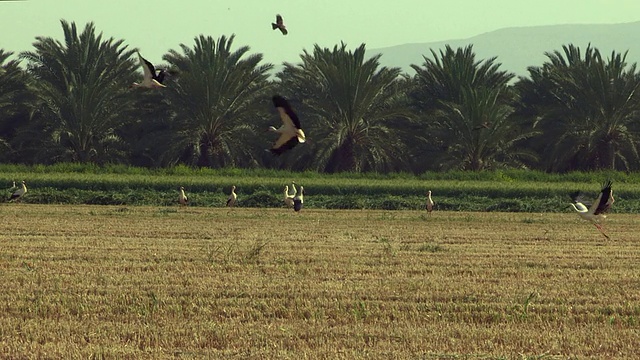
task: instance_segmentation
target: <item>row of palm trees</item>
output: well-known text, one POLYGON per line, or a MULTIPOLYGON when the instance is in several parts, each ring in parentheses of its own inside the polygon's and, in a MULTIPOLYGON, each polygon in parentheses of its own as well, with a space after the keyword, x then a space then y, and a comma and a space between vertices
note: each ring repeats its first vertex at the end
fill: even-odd
POLYGON ((210 167, 271 167, 328 172, 351 171, 427 171, 457 169, 476 171, 507 167, 533 168, 556 172, 601 169, 639 170, 640 114, 639 73, 625 62, 626 53, 613 52, 605 59, 596 48, 588 46, 584 51, 570 44, 548 54, 545 64, 528 68, 529 76, 516 79, 514 74, 501 69, 495 58, 477 60, 471 46, 432 51, 421 65, 413 65, 414 76, 380 65, 380 55, 367 56, 364 43, 351 51, 344 43, 327 49, 316 45, 311 52, 303 51, 299 63, 285 63, 281 71, 270 78, 273 67, 246 46, 234 47, 234 37, 197 36, 193 46, 181 44, 179 50, 171 50, 162 58, 176 74, 165 81, 167 88, 160 90, 130 89, 130 84, 140 78, 136 52, 122 41, 103 37, 90 22, 80 33, 76 24, 63 21, 64 42, 48 37, 37 37, 33 49, 9 61, 11 53, 0 49, 0 162, 45 163, 68 161, 103 163, 113 162, 153 167, 183 164, 210 167), (309 141, 279 158, 264 151, 273 139, 262 131, 279 121, 269 102, 275 92, 287 97, 298 112, 309 141))

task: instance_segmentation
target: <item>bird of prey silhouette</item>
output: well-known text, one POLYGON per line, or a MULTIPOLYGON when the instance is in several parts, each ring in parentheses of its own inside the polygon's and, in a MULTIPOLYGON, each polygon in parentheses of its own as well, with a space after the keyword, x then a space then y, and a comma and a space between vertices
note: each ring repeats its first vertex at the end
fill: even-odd
POLYGON ((274 23, 272 23, 272 30, 278 29, 283 33, 281 34, 286 35, 289 33, 288 32, 285 25, 284 25, 282 16, 278 14, 276 17, 276 22, 274 23))

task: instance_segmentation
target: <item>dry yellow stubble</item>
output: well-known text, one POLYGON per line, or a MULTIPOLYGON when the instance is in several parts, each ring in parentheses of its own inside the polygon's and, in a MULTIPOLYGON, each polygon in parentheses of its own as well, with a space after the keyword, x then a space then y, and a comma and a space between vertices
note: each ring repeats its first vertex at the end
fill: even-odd
POLYGON ((0 298, 0 353, 7 358, 256 358, 320 358, 343 359, 370 358, 585 358, 640 358, 640 254, 637 216, 614 214, 608 220, 609 240, 574 214, 540 214, 435 212, 430 218, 420 211, 360 211, 260 209, 232 209, 27 205, 0 205, 0 279, 3 289, 0 298))

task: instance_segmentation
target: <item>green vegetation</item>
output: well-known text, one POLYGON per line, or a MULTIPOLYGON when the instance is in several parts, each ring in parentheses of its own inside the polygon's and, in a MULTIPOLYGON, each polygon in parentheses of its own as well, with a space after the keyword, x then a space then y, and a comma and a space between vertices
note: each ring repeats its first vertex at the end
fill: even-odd
POLYGON ((51 36, 38 36, 32 49, 9 61, 10 52, 0 49, 0 163, 47 164, 72 161, 101 164, 115 163, 152 168, 184 165, 217 168, 225 167, 286 169, 299 171, 344 172, 407 172, 419 174, 429 171, 527 169, 565 173, 576 171, 640 171, 640 74, 635 64, 627 64, 626 54, 613 51, 606 57, 590 45, 583 49, 568 43, 561 50, 548 49, 544 64, 528 68, 529 76, 516 79, 513 73, 501 69, 498 58, 477 59, 472 44, 462 48, 431 49, 412 75, 380 65, 380 54, 367 54, 365 43, 324 47, 315 44, 312 51, 303 50, 298 63, 285 63, 271 79, 268 72, 278 66, 263 61, 263 55, 234 42, 234 35, 198 35, 191 44, 175 44, 159 59, 154 59, 157 68, 166 69, 165 89, 129 89, 130 84, 141 77, 136 48, 122 39, 108 38, 89 22, 82 31, 75 23, 62 20, 63 41, 51 36), (279 157, 264 151, 275 139, 263 131, 281 122, 270 100, 275 93, 286 97, 300 119, 308 141, 279 157))
POLYGON ((26 180, 30 191, 22 200, 27 203, 38 203, 122 205, 150 205, 161 206, 176 205, 178 186, 184 186, 190 198, 190 206, 223 207, 231 186, 236 184, 240 207, 282 207, 281 195, 283 187, 294 181, 306 188, 305 208, 402 210, 403 209, 423 209, 427 190, 433 190, 437 210, 529 212, 568 212, 569 193, 580 189, 594 199, 604 178, 613 178, 616 201, 613 212, 636 212, 640 210, 640 174, 612 172, 572 173, 563 175, 521 170, 470 172, 427 173, 417 176, 405 173, 388 175, 359 173, 324 174, 313 172, 296 172, 260 169, 226 169, 190 168, 183 166, 155 170, 116 165, 100 167, 93 165, 68 163, 49 166, 0 165, 0 182, 8 189, 12 181, 26 180))

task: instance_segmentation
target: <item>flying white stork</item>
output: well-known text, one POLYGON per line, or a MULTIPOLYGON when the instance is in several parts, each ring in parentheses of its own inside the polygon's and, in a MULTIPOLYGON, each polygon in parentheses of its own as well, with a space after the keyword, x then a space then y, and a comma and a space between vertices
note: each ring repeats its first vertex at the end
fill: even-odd
POLYGON ((610 208, 614 202, 612 186, 612 181, 608 180, 603 185, 600 193, 592 205, 582 201, 581 197, 579 192, 573 193, 572 196, 574 202, 570 204, 578 213, 579 216, 586 220, 591 221, 600 232, 608 239, 609 237, 605 232, 603 227, 600 223, 606 218, 606 213, 610 208))
POLYGON ((143 81, 140 83, 134 82, 133 85, 134 87, 155 88, 162 88, 166 87, 163 83, 165 76, 165 69, 156 70, 153 64, 141 56, 139 52, 138 53, 139 60, 143 70, 143 81))
POLYGON ((289 187, 286 185, 285 184, 284 191, 284 202, 287 207, 293 207, 294 205, 294 201, 295 193, 292 195, 289 194, 289 187))
POLYGON ((431 197, 431 195, 432 193, 430 189, 427 193, 426 209, 429 216, 431 214, 433 210, 434 203, 431 197))
POLYGON ((185 187, 180 187, 180 192, 178 198, 178 203, 179 201, 180 205, 185 206, 188 204, 188 198, 185 193, 184 188, 185 187))
MULTIPOLYGON (((8 200, 8 201, 12 202, 13 201, 17 201, 21 199, 27 191, 26 182, 23 180, 21 184, 21 187, 17 188, 12 194, 8 200)), ((14 185, 15 187, 15 183, 14 181, 14 185)))
POLYGON ((301 185, 297 193, 293 199, 294 205, 294 209, 297 213, 298 212, 302 209, 303 205, 303 199, 304 189, 301 185))
POLYGON ((281 134, 269 151, 275 155, 279 155, 293 148, 299 143, 304 143, 306 139, 305 135, 301 127, 299 119, 297 115, 283 96, 275 95, 272 99, 282 121, 282 125, 278 128, 271 126, 267 130, 281 134))
POLYGON ((227 200, 226 205, 228 207, 234 207, 235 204, 237 200, 237 194, 235 193, 236 187, 234 184, 231 189, 231 192, 227 200))

